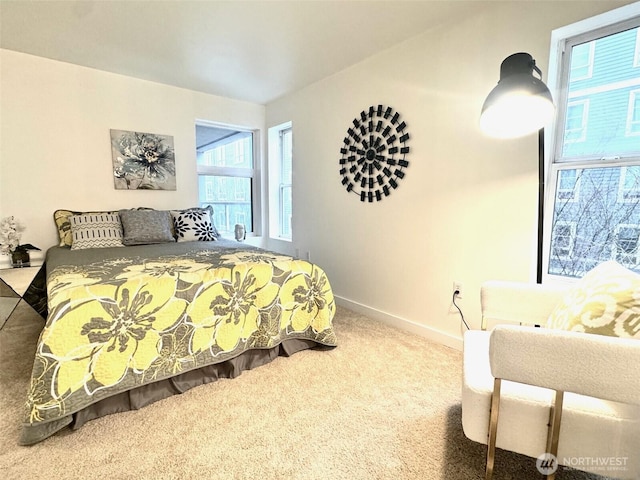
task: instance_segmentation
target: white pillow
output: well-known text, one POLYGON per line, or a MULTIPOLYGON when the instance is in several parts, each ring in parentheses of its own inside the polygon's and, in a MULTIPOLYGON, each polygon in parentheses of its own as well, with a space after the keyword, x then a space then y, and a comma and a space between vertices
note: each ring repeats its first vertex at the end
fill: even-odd
POLYGON ((74 250, 92 248, 123 247, 123 238, 122 227, 118 213, 97 213, 95 214, 90 214, 72 215, 69 219, 71 227, 72 242, 71 249, 74 250))
POLYGON ((171 211, 174 224, 174 229, 178 242, 197 241, 213 241, 217 240, 217 232, 212 221, 211 216, 207 210, 201 209, 190 209, 182 211, 171 211))

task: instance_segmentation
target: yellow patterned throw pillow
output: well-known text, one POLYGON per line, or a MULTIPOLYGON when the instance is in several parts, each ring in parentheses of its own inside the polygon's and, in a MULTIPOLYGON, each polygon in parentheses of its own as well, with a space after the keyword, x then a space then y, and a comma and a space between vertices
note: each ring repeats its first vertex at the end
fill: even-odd
POLYGON ((629 270, 614 261, 608 261, 597 266, 590 271, 571 288, 560 303, 552 312, 547 323, 547 327, 552 328, 621 337, 634 338, 640 339, 640 275, 629 270))
POLYGON ((117 214, 117 211, 99 212, 101 211, 85 212, 60 209, 54 212, 53 216, 59 236, 59 246, 64 247, 64 246, 71 247, 73 242, 73 239, 71 229, 70 217, 74 215, 91 214, 117 214))

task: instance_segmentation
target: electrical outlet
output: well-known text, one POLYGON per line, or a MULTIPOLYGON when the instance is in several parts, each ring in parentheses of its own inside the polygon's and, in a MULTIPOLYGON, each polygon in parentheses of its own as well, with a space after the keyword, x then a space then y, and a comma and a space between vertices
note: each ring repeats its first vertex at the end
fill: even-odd
POLYGON ((461 282, 455 281, 453 283, 453 291, 454 295, 458 298, 462 298, 463 288, 463 286, 461 282))

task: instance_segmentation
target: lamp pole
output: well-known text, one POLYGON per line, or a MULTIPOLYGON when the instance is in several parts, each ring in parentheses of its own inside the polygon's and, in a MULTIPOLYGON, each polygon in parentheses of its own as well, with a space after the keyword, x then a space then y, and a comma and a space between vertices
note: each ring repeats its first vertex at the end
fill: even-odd
POLYGON ((538 284, 542 284, 543 247, 543 230, 544 208, 545 180, 545 166, 544 143, 544 127, 539 129, 538 134, 538 219, 537 246, 537 266, 536 279, 538 284))

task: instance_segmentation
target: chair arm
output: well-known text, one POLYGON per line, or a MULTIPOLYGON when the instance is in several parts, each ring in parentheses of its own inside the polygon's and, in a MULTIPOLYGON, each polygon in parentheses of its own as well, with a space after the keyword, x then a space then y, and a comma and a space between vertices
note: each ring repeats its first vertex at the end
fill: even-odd
POLYGON ((622 338, 577 332, 531 327, 502 325, 495 327, 491 334, 489 350, 491 372, 494 377, 551 389, 566 391, 607 400, 631 404, 640 405, 640 343, 638 339, 622 338))
POLYGON ((498 281, 486 281, 481 286, 482 329, 490 329, 499 324, 506 324, 545 325, 549 315, 554 308, 561 300, 568 289, 568 285, 550 284, 537 284, 520 282, 498 281))

